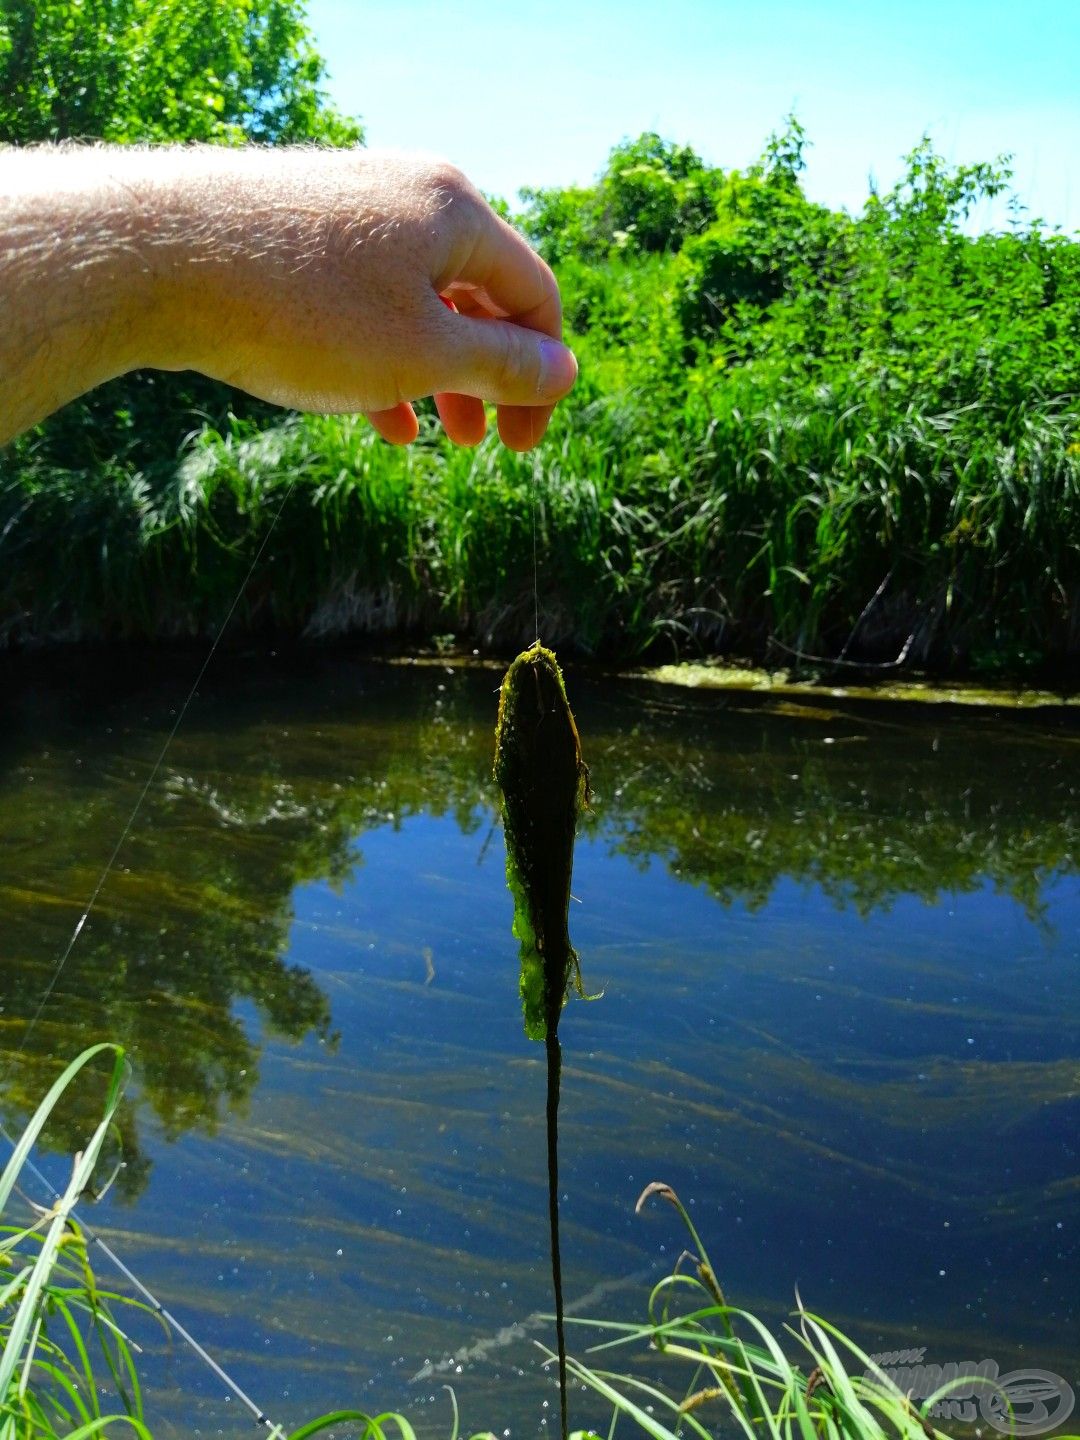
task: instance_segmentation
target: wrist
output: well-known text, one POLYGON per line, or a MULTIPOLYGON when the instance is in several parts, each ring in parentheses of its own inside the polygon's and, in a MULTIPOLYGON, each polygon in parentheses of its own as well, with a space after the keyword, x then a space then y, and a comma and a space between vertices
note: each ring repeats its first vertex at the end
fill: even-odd
POLYGON ((0 338, 0 442, 95 385, 148 362, 156 288, 149 268, 141 257, 137 209, 130 190, 113 179, 104 162, 106 152, 94 149, 37 147, 3 152, 3 193, 0 197, 0 260, 6 309, 4 333, 0 338))

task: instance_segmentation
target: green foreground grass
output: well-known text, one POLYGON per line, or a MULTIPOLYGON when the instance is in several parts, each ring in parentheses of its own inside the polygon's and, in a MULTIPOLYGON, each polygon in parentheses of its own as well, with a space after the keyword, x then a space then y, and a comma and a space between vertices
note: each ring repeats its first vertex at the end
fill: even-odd
MULTIPOLYGON (((655 1194, 675 1207, 693 1243, 670 1275, 652 1289, 646 1323, 573 1321, 605 1337, 588 1352, 649 1348, 667 1361, 672 1380, 667 1386, 571 1359, 571 1375, 611 1405, 610 1440, 620 1418, 654 1440, 736 1433, 773 1440, 945 1440, 927 1416, 964 1378, 943 1385, 917 1408, 879 1365, 829 1323, 799 1307, 780 1340, 756 1317, 727 1304, 708 1254, 677 1194, 658 1182, 644 1190, 637 1209, 655 1194)), ((16 1144, 0 1178, 0 1217, 7 1214, 34 1144, 65 1091, 96 1061, 109 1060, 102 1118, 75 1161, 67 1188, 48 1212, 35 1207, 29 1223, 0 1226, 0 1440, 78 1440, 123 1431, 153 1440, 139 1377, 138 1350, 124 1327, 155 1315, 148 1305, 100 1287, 88 1259, 86 1238, 73 1211, 98 1171, 125 1083, 124 1051, 119 1046, 98 1043, 71 1062, 50 1088, 16 1144)), ((379 1415, 344 1408, 311 1420, 289 1434, 267 1422, 270 1440, 305 1440, 326 1431, 355 1440, 416 1439, 407 1417, 389 1412, 379 1415)), ((981 1405, 998 1429, 1009 1429, 1010 1396, 985 1381, 981 1405)), ((459 1440, 458 1410, 451 1394, 450 1440, 459 1440)), ((593 1432, 577 1431, 573 1440, 597 1440, 593 1432)), ((493 1440, 489 1431, 472 1440, 493 1440)))

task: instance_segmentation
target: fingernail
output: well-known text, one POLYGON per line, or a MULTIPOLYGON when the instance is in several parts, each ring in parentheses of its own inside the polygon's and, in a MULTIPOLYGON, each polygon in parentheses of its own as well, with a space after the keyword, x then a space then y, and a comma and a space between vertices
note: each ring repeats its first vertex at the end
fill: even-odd
POLYGON ((568 392, 573 385, 578 373, 577 361, 571 350, 560 342, 552 338, 543 338, 540 343, 541 364, 538 385, 538 398, 545 400, 556 400, 568 392))

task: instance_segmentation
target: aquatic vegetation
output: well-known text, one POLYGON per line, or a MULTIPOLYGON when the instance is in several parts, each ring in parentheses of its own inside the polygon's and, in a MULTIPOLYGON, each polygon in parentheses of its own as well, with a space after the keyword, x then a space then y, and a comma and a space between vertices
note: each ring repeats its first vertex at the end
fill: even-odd
POLYGON ((579 811, 589 800, 588 771, 582 757, 579 737, 556 656, 537 641, 513 661, 502 683, 497 720, 494 773, 501 795, 507 858, 507 882, 514 899, 513 933, 521 944, 521 990, 526 1034, 545 1041, 547 1064, 547 1136, 551 1251, 558 1345, 561 1433, 567 1437, 567 1380, 559 1231, 557 1123, 562 1059, 557 1027, 572 979, 582 995, 578 957, 569 940, 568 923, 574 842, 579 811))
MULTIPOLYGON (((1080 708, 1080 695, 1026 687, 1013 689, 1000 685, 961 683, 951 685, 926 681, 884 680, 875 683, 822 686, 814 681, 793 679, 785 670, 766 670, 715 663, 681 662, 644 669, 636 673, 643 679, 680 687, 725 690, 739 694, 751 692, 779 697, 772 708, 775 713, 809 714, 824 701, 862 700, 930 706, 945 705, 1001 710, 1080 708)), ((818 709, 817 713, 825 719, 838 712, 818 709)))
MULTIPOLYGON (((57 1057, 111 1034, 128 1045, 135 1081, 117 1113, 155 1182, 136 1210, 112 1189, 104 1213, 121 1249, 178 1309, 222 1333, 267 1394, 288 1371, 292 1424, 315 1412, 324 1396, 407 1411, 413 1400, 386 1374, 384 1338, 406 1317, 408 1366, 436 1361, 533 1309, 552 1310, 546 1278, 543 1053, 521 1031, 517 945, 494 821, 491 736, 499 675, 435 661, 423 666, 373 664, 349 657, 236 658, 205 686, 132 840, 131 875, 116 874, 22 1054, 15 1054, 97 855, 106 856, 167 729, 178 679, 158 660, 67 656, 4 663, 3 781, 0 784, 9 862, 0 893, 10 954, 2 975, 5 1116, 14 1132, 52 1079, 57 1057), (256 1312, 261 1281, 287 1240, 294 1274, 279 1276, 287 1333, 274 1331, 270 1351, 233 1317, 256 1312), (235 1205, 203 1218, 203 1201, 239 1193, 260 1230, 230 1287, 213 1284, 231 1254, 235 1205), (340 1049, 319 1043, 331 1004, 340 1049), (421 947, 431 945, 437 977, 429 987, 421 947), (379 1377, 358 1395, 350 1374, 379 1377)), ((769 703, 567 672, 567 686, 598 796, 581 820, 571 934, 589 979, 618 976, 603 1006, 569 1006, 559 1037, 575 1037, 562 1071, 567 1307, 599 1280, 627 1281, 624 1203, 652 1173, 670 1178, 701 1207, 707 1196, 740 1196, 745 1217, 761 1216, 767 1251, 726 1205, 725 1287, 764 1310, 790 1298, 792 1264, 784 1237, 805 1233, 815 1253, 795 1257, 805 1294, 869 1347, 867 1317, 887 1328, 908 1302, 945 1333, 930 1281, 916 1295, 868 1252, 871 1231, 887 1235, 882 1249, 908 1244, 940 1206, 952 1231, 985 1242, 983 1215, 995 1214, 994 1244, 1017 1254, 1037 1222, 1068 1223, 1075 972, 1049 957, 1066 955, 1075 907, 1080 759, 1069 715, 1015 717, 868 708, 840 700, 777 714, 769 703), (980 913, 1001 915, 993 984, 971 980, 980 913), (844 1292, 824 1239, 842 1224, 851 1262, 844 1292), (637 1184, 597 1200, 594 1184, 627 1170, 637 1184), (660 900, 646 924, 627 919, 639 893, 660 900), (687 1037, 657 1053, 649 1031, 687 1037)), ((527 1345, 487 1366, 436 1372, 422 1428, 439 1434, 439 1378, 458 1384, 468 1423, 555 1408, 553 1376, 529 1367, 527 1345)), ((1051 1314, 1068 1279, 1043 1268, 1016 1277, 987 1323, 1003 1336, 1014 1332, 1009 1306, 1044 1364, 1065 1373, 1051 1314)), ((42 1146, 70 1153, 94 1127, 88 1104, 67 1103, 42 1135, 42 1146)), ((595 1423, 596 1402, 571 1387, 572 1424, 595 1423)), ((146 1380, 174 1423, 183 1398, 159 1393, 154 1355, 146 1380)), ((633 1318, 632 1298, 603 1303, 615 1318, 633 1318)))
MULTIPOLYGON (((121 1433, 154 1440, 145 1414, 139 1368, 140 1350, 117 1321, 120 1312, 151 1317, 168 1327, 167 1313, 99 1285, 89 1258, 87 1236, 73 1213, 101 1167, 105 1139, 115 1121, 128 1070, 123 1048, 107 1041, 85 1049, 52 1084, 16 1142, 0 1177, 0 1217, 6 1214, 36 1143, 56 1105, 81 1075, 101 1057, 112 1056, 99 1123, 75 1159, 68 1185, 49 1210, 42 1208, 24 1225, 0 1225, 0 1267, 6 1278, 0 1294, 0 1440, 91 1440, 91 1436, 121 1433), (121 1408, 108 1414, 102 1402, 113 1402, 121 1408)), ((374 1415, 355 1409, 339 1409, 304 1424, 289 1433, 261 1416, 269 1440, 303 1440, 345 1426, 351 1440, 416 1440, 413 1428, 405 1416, 391 1412, 374 1415)), ((458 1440, 458 1409, 451 1395, 453 1414, 451 1440, 458 1440)))
POLYGON ((569 940, 568 923, 574 840, 579 812, 588 801, 588 772, 583 760, 577 728, 567 700, 564 680, 554 654, 537 642, 513 661, 501 686, 496 735, 494 775, 501 794, 507 857, 507 882, 514 899, 513 933, 521 944, 521 989, 526 1034, 539 1041, 556 1028, 572 982, 583 995, 578 958, 569 940))
MULTIPOLYGON (((140 1130, 156 1120, 171 1139, 198 1130, 211 1133, 248 1108, 260 1071, 261 1043, 236 1013, 251 1005, 269 1033, 296 1043, 306 1035, 332 1040, 330 1002, 316 976, 287 961, 296 887, 315 881, 343 884, 362 862, 365 832, 416 815, 453 816, 466 834, 487 830, 491 809, 491 671, 399 666, 305 668, 302 686, 278 674, 280 662, 236 666, 207 693, 177 742, 128 852, 132 874, 114 874, 101 916, 80 937, 79 964, 65 972, 48 1013, 23 1047, 21 1027, 33 1013, 88 886, 87 864, 106 858, 166 729, 177 686, 167 661, 148 691, 152 666, 56 658, 5 670, 3 837, 18 861, 0 879, 7 953, 0 958, 0 1055, 8 1071, 3 1110, 13 1125, 31 1113, 58 1051, 73 1053, 103 1033, 125 1044, 138 1081, 139 1102, 125 1095, 116 1120, 126 1162, 116 1188, 133 1198, 148 1178, 140 1130), (121 736, 135 704, 148 717, 138 734, 121 736)), ((605 686, 606 703, 597 709, 595 683, 578 681, 603 803, 581 817, 591 837, 640 866, 661 865, 730 906, 761 910, 785 879, 824 890, 838 908, 879 915, 908 894, 932 903, 988 885, 1038 917, 1050 886, 1075 874, 1080 843, 1071 748, 1058 720, 1023 715, 995 737, 973 717, 952 716, 939 732, 836 699, 832 719, 736 710, 720 696, 650 685, 605 686)), ((86 1099, 70 1093, 45 1128, 46 1143, 73 1150, 93 1121, 86 1099)))
MULTIPOLYGON (((611 1435, 618 1416, 655 1440, 726 1433, 730 1424, 746 1436, 785 1440, 824 1434, 839 1440, 946 1440, 930 1419, 935 1402, 948 1396, 949 1381, 917 1407, 873 1360, 832 1324, 799 1305, 780 1342, 760 1318, 728 1303, 698 1232, 674 1190, 656 1182, 645 1188, 637 1208, 656 1195, 674 1205, 687 1228, 693 1246, 649 1294, 647 1323, 572 1319, 570 1324, 602 1336, 587 1355, 647 1347, 664 1360, 665 1379, 643 1378, 635 1365, 616 1372, 573 1357, 567 1361, 571 1375, 612 1405, 611 1435), (801 1364, 784 1352, 794 1346, 801 1353, 801 1364), (681 1390, 675 1377, 680 1366, 686 1378, 681 1390)), ((153 1440, 152 1422, 143 1404, 140 1349, 119 1324, 119 1315, 156 1322, 151 1307, 101 1287, 73 1209, 101 1163, 103 1138, 115 1117, 126 1070, 122 1048, 100 1043, 69 1063, 37 1108, 0 1177, 0 1213, 5 1212, 48 1114, 68 1087, 101 1057, 112 1055, 100 1122, 77 1160, 63 1197, 27 1225, 3 1227, 0 1251, 9 1278, 0 1297, 0 1435, 6 1440, 88 1440, 95 1435, 126 1433, 153 1440)), ((405 1414, 341 1407, 287 1431, 263 1417, 268 1440, 308 1440, 325 1433, 363 1440, 417 1440, 413 1424, 405 1414)), ((460 1423, 456 1398, 451 1390, 449 1440, 459 1440, 460 1423)), ((579 1430, 569 1440, 595 1440, 594 1432, 579 1430)), ((492 1440, 494 1431, 483 1431, 470 1440, 492 1440)), ((515 1418, 503 1412, 497 1423, 503 1427, 515 1418)))
POLYGON ((99 1044, 84 1051, 56 1079, 30 1119, 0 1176, 0 1217, 7 1214, 31 1148, 63 1094, 85 1068, 100 1057, 111 1054, 112 1062, 100 1121, 74 1163, 70 1180, 51 1210, 42 1209, 24 1224, 0 1226, 0 1262, 6 1279, 0 1294, 0 1435, 5 1440, 49 1440, 58 1435, 89 1436, 121 1428, 149 1440, 132 1347, 113 1314, 125 1308, 143 1309, 137 1302, 99 1287, 89 1265, 85 1240, 72 1212, 95 1173, 119 1104, 125 1073, 124 1051, 116 1045, 99 1044), (110 1415, 102 1411, 103 1377, 109 1378, 123 1412, 110 1415))

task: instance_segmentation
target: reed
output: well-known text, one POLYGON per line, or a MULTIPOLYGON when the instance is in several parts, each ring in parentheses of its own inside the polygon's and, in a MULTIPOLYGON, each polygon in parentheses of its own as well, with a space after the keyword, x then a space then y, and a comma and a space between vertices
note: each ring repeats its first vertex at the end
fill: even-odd
MULTIPOLYGON (((641 1376, 633 1362, 616 1371, 570 1356, 568 1372, 611 1406, 610 1439, 620 1418, 654 1440, 741 1432, 750 1440, 934 1440, 947 1440, 929 1419, 934 1405, 949 1395, 949 1383, 916 1407, 879 1366, 833 1325, 799 1305, 779 1341, 761 1319, 727 1302, 704 1244, 674 1190, 656 1182, 645 1189, 637 1208, 656 1195, 674 1206, 687 1230, 692 1247, 648 1296, 648 1319, 641 1323, 568 1318, 567 1324, 600 1336, 588 1356, 649 1348, 651 1371, 662 1362, 665 1382, 641 1376)), ((149 1306, 99 1286, 88 1257, 86 1238, 72 1212, 84 1189, 96 1175, 123 1090, 126 1064, 121 1046, 101 1044, 88 1048, 65 1068, 34 1112, 0 1178, 0 1213, 6 1215, 35 1142, 71 1084, 104 1057, 109 1059, 101 1119, 77 1160, 62 1198, 25 1224, 0 1228, 0 1261, 5 1279, 0 1291, 0 1437, 7 1440, 87 1440, 121 1430, 152 1440, 139 1374, 139 1351, 117 1317, 151 1315, 149 1306)), ((270 1440, 305 1440, 328 1431, 364 1440, 417 1440, 407 1416, 341 1408, 286 1432, 271 1426, 270 1440)), ((461 1424, 452 1391, 449 1440, 459 1440, 461 1424)), ((592 1431, 577 1430, 571 1440, 600 1440, 592 1431)), ((1008 1395, 995 1397, 1006 1415, 1008 1395)), ((470 1440, 492 1440, 492 1432, 482 1432, 470 1440)))
POLYGON ((98 1286, 88 1260, 85 1239, 73 1216, 74 1207, 93 1176, 116 1113, 123 1085, 124 1065, 122 1048, 101 1043, 86 1050, 64 1070, 43 1099, 16 1144, 0 1179, 0 1217, 7 1214, 32 1147, 67 1088, 87 1065, 104 1055, 113 1056, 101 1120, 75 1161, 67 1188, 51 1209, 37 1209, 26 1223, 0 1226, 0 1266, 4 1275, 0 1293, 0 1438, 14 1440, 48 1440, 63 1435, 78 1440, 122 1426, 148 1440, 134 1350, 114 1313, 138 1303, 98 1286), (122 1409, 109 1415, 102 1410, 103 1374, 122 1409))

